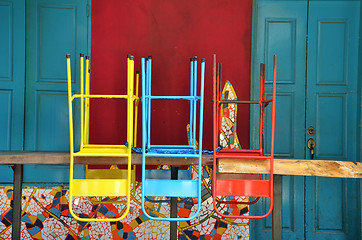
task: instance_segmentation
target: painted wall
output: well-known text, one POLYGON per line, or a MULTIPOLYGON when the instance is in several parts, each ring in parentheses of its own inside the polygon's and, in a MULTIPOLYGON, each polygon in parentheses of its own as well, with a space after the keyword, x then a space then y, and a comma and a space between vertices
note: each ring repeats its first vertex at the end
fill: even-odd
MULTIPOLYGON (((156 95, 189 95, 189 58, 195 56, 206 58, 205 107, 204 122, 204 149, 212 149, 212 54, 216 53, 218 60, 223 63, 223 80, 231 80, 240 99, 249 99, 250 79, 251 31, 252 0, 241 1, 195 0, 176 1, 156 0, 147 1, 137 0, 127 0, 123 1, 113 0, 104 1, 92 0, 92 37, 91 58, 92 70, 91 74, 92 82, 91 90, 93 93, 126 94, 126 54, 130 53, 135 56, 135 68, 140 70, 140 58, 153 55, 152 93, 156 95)), ((186 128, 189 117, 188 103, 165 101, 167 102, 155 102, 152 114, 152 134, 151 140, 153 144, 170 143, 179 143, 183 144, 187 143, 186 128)), ((105 103, 100 100, 91 104, 91 134, 90 141, 96 143, 123 143, 126 135, 126 118, 124 113, 125 105, 119 102, 105 103)), ((249 144, 249 107, 239 107, 238 129, 241 146, 246 148, 249 144)), ((141 118, 139 118, 138 146, 141 146, 141 118)))

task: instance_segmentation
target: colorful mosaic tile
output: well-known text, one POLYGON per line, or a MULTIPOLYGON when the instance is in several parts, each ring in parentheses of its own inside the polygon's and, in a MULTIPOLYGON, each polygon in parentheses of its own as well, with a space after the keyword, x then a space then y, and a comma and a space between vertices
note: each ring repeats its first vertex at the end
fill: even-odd
MULTIPOLYGON (((133 239, 148 240, 169 239, 170 222, 149 220, 142 212, 140 204, 141 192, 141 183, 136 182, 135 191, 132 197, 130 213, 120 222, 95 222, 89 223, 76 221, 69 215, 68 198, 68 191, 65 187, 43 188, 24 188, 22 202, 22 221, 21 238, 25 240, 29 239, 81 239, 85 240, 100 239, 133 239)), ((247 221, 223 219, 216 215, 213 209, 210 186, 211 182, 210 176, 211 170, 206 167, 203 170, 202 211, 196 219, 186 222, 179 222, 178 227, 179 240, 210 239, 249 239, 249 225, 247 221)), ((0 211, 1 215, 0 228, 0 239, 11 239, 13 191, 11 187, 2 187, 0 191, 0 211)), ((118 204, 95 205, 86 198, 77 198, 74 203, 74 208, 77 213, 90 217, 95 215, 99 217, 119 215, 124 209, 118 204)), ((185 217, 194 213, 196 209, 194 198, 179 204, 178 217, 185 217)), ((161 204, 157 203, 149 206, 156 214, 167 215, 170 211, 169 204, 161 204)), ((233 207, 225 207, 225 211, 233 212, 243 210, 235 206, 233 207)), ((193 168, 193 175, 197 174, 193 168)))
MULTIPOLYGON (((232 149, 237 148, 241 148, 236 132, 237 122, 236 120, 237 116, 237 104, 231 104, 225 103, 222 105, 221 118, 221 131, 219 136, 220 140, 220 144, 225 148, 229 148, 232 149)), ((229 81, 226 81, 222 93, 222 100, 237 100, 237 96, 235 91, 232 85, 229 81)))

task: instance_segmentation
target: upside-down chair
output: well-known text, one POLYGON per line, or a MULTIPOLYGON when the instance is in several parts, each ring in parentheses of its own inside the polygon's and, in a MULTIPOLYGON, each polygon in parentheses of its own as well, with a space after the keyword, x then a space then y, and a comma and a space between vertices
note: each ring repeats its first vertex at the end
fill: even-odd
POLYGON ((273 208, 273 173, 275 122, 276 77, 276 56, 274 56, 273 79, 273 90, 271 99, 265 100, 265 65, 261 63, 260 72, 260 99, 255 101, 231 100, 223 100, 221 94, 221 81, 222 65, 216 62, 216 55, 214 55, 213 64, 213 152, 213 164, 212 187, 213 205, 217 214, 225 218, 233 218, 256 219, 267 217, 271 212, 273 208), (260 106, 259 141, 259 149, 229 149, 225 148, 217 152, 216 148, 219 144, 219 136, 221 128, 221 111, 230 104, 256 104, 260 106), (268 162, 270 167, 269 180, 262 180, 260 174, 231 174, 218 172, 218 159, 235 159, 236 162, 242 164, 247 161, 252 161, 256 164, 264 162, 268 162), (238 214, 230 214, 230 212, 223 212, 219 209, 221 204, 248 205, 254 205, 261 197, 270 199, 269 207, 266 213, 262 215, 251 215, 244 211, 239 211, 238 214), (270 149, 270 154, 266 155, 264 149, 265 110, 268 105, 271 106, 270 149), (235 196, 256 197, 254 201, 236 201, 235 196), (224 197, 234 198, 231 200, 220 200, 224 197))
POLYGON ((143 213, 149 218, 153 220, 178 221, 188 221, 194 218, 199 214, 201 207, 201 184, 202 162, 202 151, 197 149, 196 144, 196 133, 197 111, 199 114, 199 149, 202 149, 203 120, 205 59, 201 59, 201 72, 200 95, 197 94, 197 57, 192 58, 190 64, 191 69, 190 74, 190 96, 155 96, 151 94, 151 74, 152 58, 150 55, 147 59, 141 58, 142 94, 142 128, 143 132, 142 151, 142 195, 141 202, 143 213), (188 145, 155 145, 151 144, 151 102, 156 99, 161 100, 190 101, 190 140, 188 145), (161 217, 156 215, 146 206, 148 201, 152 197, 190 198, 194 197, 198 199, 196 212, 192 216, 186 217, 161 217), (147 157, 158 157, 162 165, 162 158, 169 157, 176 158, 194 158, 198 159, 198 173, 197 180, 192 180, 191 175, 185 174, 179 174, 178 179, 171 179, 171 173, 160 169, 151 170, 146 169, 147 161, 147 157), (199 104, 199 110, 196 109, 199 104))
MULTIPOLYGON (((84 55, 80 54, 80 93, 74 95, 72 91, 71 56, 66 55, 67 63, 68 95, 69 109, 70 156, 69 204, 69 210, 71 214, 76 220, 81 221, 93 222, 98 221, 119 221, 127 216, 130 208, 130 195, 131 183, 135 183, 135 171, 131 166, 131 149, 133 145, 134 133, 134 109, 137 109, 139 98, 134 93, 134 57, 130 55, 127 56, 127 95, 100 95, 90 94, 90 81, 89 58, 87 55, 85 60, 86 64, 85 81, 84 85, 84 55), (89 127, 90 99, 125 99, 127 102, 127 128, 127 139, 128 145, 117 145, 95 144, 89 143, 89 127), (118 217, 85 217, 75 213, 73 209, 73 204, 78 197, 86 197, 95 204, 120 203, 126 204, 123 213, 118 217), (75 158, 80 158, 83 157, 125 157, 127 160, 127 169, 90 169, 86 168, 86 178, 75 177, 73 171, 75 162, 75 158), (80 142, 79 151, 75 151, 74 141, 74 135, 73 104, 80 104, 80 142), (102 198, 115 197, 122 198, 126 197, 126 201, 104 201, 92 200, 94 197, 102 199, 102 198)), ((136 87, 138 90, 138 82, 136 87)))

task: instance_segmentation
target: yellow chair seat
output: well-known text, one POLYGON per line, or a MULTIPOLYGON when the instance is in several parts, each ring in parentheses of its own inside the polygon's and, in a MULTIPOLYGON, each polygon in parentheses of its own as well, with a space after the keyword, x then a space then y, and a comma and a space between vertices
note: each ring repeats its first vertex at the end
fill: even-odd
POLYGON ((108 196, 112 197, 121 196, 127 196, 128 192, 127 191, 129 187, 129 182, 125 179, 116 179, 118 180, 112 179, 72 179, 73 186, 71 190, 73 196, 81 197, 90 196, 108 196))
POLYGON ((129 148, 124 145, 107 145, 87 144, 89 145, 84 145, 84 147, 79 151, 75 153, 74 152, 74 156, 105 156, 124 157, 128 157, 128 149, 129 148))

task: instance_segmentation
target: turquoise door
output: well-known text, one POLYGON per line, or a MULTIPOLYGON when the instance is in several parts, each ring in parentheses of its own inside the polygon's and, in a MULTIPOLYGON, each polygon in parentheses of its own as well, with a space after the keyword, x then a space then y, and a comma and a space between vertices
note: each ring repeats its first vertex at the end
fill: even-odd
MULTIPOLYGON (((271 74, 272 56, 278 54, 277 120, 276 131, 276 152, 278 158, 311 158, 311 153, 306 144, 311 137, 316 143, 314 159, 330 159, 350 161, 360 161, 359 150, 359 118, 357 114, 360 107, 357 74, 358 68, 360 1, 276 1, 260 0, 255 2, 253 69, 253 79, 257 79, 258 73, 257 65, 261 62, 267 62, 267 79, 270 83, 271 74), (306 130, 312 126, 316 132, 310 136, 306 130)), ((283 239, 361 239, 360 197, 359 180, 315 177, 283 176, 283 239)), ((271 239, 271 217, 264 220, 251 221, 251 239, 271 239)), ((257 211, 264 208, 266 203, 261 202, 257 211)), ((256 87, 257 81, 252 81, 252 85, 256 87)), ((251 93, 256 95, 257 91, 251 93)))
MULTIPOLYGON (((358 121, 357 112, 360 103, 358 99, 358 63, 360 7, 360 1, 310 1, 309 6, 308 33, 307 68, 306 127, 313 126, 317 132, 306 137, 315 139, 316 145, 315 158, 349 161, 357 161, 357 151, 360 147, 357 140, 360 121, 358 121)), ((306 239, 360 239, 360 214, 358 201, 361 194, 358 189, 357 179, 348 179, 317 177, 306 177, 306 239)), ((308 156, 310 151, 306 149, 308 156)))
MULTIPOLYGON (((71 54, 72 68, 73 89, 79 89, 79 54, 88 52, 89 48, 87 43, 88 27, 87 0, 27 0, 26 5, 26 69, 25 132, 24 151, 69 151, 69 143, 68 114, 66 68, 65 54, 71 54)), ((28 183, 35 182, 68 182, 69 172, 69 166, 27 165, 24 169, 23 181, 28 183)))
MULTIPOLYGON (((25 70, 25 0, 0 0, 0 88, 0 151, 19 151, 23 150, 23 142, 24 108, 24 98, 25 80, 24 81, 25 70)), ((13 182, 13 173, 12 168, 0 165, 0 183, 9 183, 13 182)))

